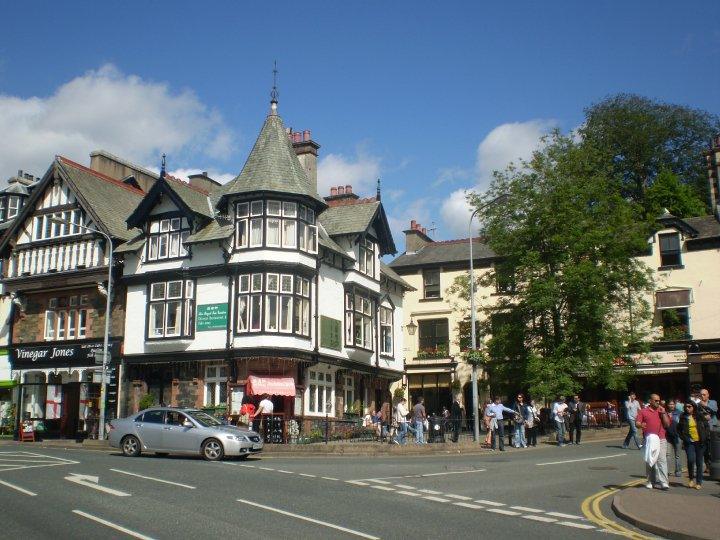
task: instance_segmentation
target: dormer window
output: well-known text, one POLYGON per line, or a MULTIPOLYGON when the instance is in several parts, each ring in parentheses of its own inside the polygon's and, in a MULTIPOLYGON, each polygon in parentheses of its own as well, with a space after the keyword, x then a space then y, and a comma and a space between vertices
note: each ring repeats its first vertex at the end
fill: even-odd
POLYGON ((185 219, 180 217, 175 217, 171 218, 150 221, 147 248, 146 261, 152 261, 184 257, 188 255, 184 243, 190 233, 189 228, 185 219))
POLYGON ((0 197, 0 222, 2 222, 6 220, 7 201, 6 197, 0 197))
POLYGON ((315 215, 313 210, 301 204, 289 201, 269 200, 255 200, 257 201, 241 202, 235 204, 235 249, 258 248, 270 248, 295 250, 299 249, 309 253, 317 253, 317 226, 314 225, 315 215))
POLYGON ((371 277, 374 277, 375 259, 375 245, 370 239, 362 239, 359 244, 359 258, 358 256, 359 271, 371 277))
POLYGON ((20 197, 14 196, 10 196, 8 199, 8 204, 7 219, 11 219, 17 216, 19 212, 20 206, 20 197))
POLYGON ((680 235, 677 233, 672 233, 668 234, 663 234, 659 235, 661 266, 664 267, 671 267, 682 266, 680 242, 680 235))

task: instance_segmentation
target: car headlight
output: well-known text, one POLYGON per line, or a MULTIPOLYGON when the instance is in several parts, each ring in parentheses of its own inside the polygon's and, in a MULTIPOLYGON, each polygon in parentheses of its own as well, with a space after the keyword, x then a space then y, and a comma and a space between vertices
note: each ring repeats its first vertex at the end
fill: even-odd
POLYGON ((226 435, 227 439, 232 440, 236 440, 242 442, 247 442, 250 440, 244 435, 226 435))

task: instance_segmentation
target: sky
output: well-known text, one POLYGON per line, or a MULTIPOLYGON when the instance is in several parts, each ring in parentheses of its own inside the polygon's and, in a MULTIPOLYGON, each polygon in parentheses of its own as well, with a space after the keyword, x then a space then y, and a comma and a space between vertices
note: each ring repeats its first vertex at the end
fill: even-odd
POLYGON ((181 178, 200 170, 225 183, 239 173, 268 111, 274 60, 278 67, 279 111, 287 127, 310 131, 319 145, 319 193, 327 196, 330 186, 351 184, 361 196, 374 196, 377 179, 399 253, 404 250, 403 230, 416 218, 436 240, 468 237, 467 191, 484 191, 494 171, 531 154, 543 134, 556 127, 567 133, 582 123, 584 108, 610 95, 627 91, 720 114, 720 32, 715 1, 491 2, 368 1, 364 2, 163 2, 159 1, 53 2, 0 0, 0 182, 22 169, 42 176, 57 153, 87 164, 90 152, 100 148, 155 170, 166 152, 169 170, 181 178))

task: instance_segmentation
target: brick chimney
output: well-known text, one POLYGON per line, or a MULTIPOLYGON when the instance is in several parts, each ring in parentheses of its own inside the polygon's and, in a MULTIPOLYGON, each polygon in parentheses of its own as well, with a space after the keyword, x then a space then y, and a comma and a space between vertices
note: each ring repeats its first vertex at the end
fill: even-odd
POLYGON ((219 182, 209 177, 207 171, 202 171, 204 172, 188 176, 189 184, 194 187, 198 188, 205 191, 209 193, 215 187, 221 185, 219 182))
POLYGON ((410 228, 404 231, 406 244, 405 253, 415 253, 428 244, 434 241, 427 235, 426 228, 422 227, 416 220, 411 220, 410 224, 410 228))
POLYGON ((707 166, 708 170, 709 192, 710 196, 711 210, 716 219, 720 220, 720 134, 717 134, 711 141, 710 149, 706 153, 707 166))
POLYGON ((288 133, 296 154, 302 166, 306 173, 312 187, 317 193, 317 158, 320 145, 313 141, 309 129, 302 132, 294 132, 290 129, 288 133))
POLYGON ((359 195, 355 194, 351 185, 341 185, 339 186, 330 188, 330 195, 325 197, 324 200, 331 206, 346 204, 350 201, 359 200, 359 195))

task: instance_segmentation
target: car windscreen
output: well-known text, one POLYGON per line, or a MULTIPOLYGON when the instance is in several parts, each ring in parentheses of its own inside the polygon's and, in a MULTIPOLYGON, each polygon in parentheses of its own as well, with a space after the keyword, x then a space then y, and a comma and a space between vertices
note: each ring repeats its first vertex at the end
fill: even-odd
POLYGON ((222 421, 204 412, 200 411, 187 411, 185 412, 197 422, 204 427, 210 427, 221 426, 225 425, 222 421))

